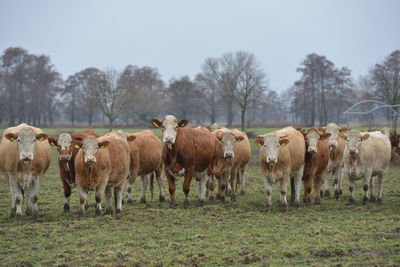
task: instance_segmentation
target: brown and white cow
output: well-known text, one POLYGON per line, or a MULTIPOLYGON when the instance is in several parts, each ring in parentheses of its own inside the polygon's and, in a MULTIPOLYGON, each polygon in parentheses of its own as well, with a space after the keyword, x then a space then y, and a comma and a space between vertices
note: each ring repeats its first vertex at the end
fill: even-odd
POLYGON ((353 130, 345 133, 346 143, 346 147, 344 159, 344 171, 349 180, 349 188, 351 195, 349 199, 350 203, 354 203, 354 181, 361 179, 363 180, 363 187, 364 191, 363 204, 368 203, 368 190, 370 187, 370 201, 373 202, 376 200, 374 192, 374 184, 373 177, 377 175, 378 181, 378 202, 382 203, 382 197, 384 177, 385 173, 389 166, 391 155, 391 144, 388 136, 379 131, 364 133, 353 130))
MULTIPOLYGON (((80 196, 80 215, 85 216, 85 206, 89 190, 96 190, 95 196, 96 204, 96 208, 95 215, 101 215, 102 210, 101 203, 104 193, 106 198, 106 214, 113 214, 112 203, 112 189, 114 189, 114 195, 116 212, 119 213, 122 211, 122 199, 124 187, 129 171, 130 162, 129 147, 126 136, 113 132, 96 139, 95 137, 89 136, 82 141, 73 141, 73 143, 80 147, 75 159, 75 165, 77 189, 80 196)), ((127 138, 130 141, 135 138, 127 138)))
POLYGON ((298 131, 292 127, 287 127, 277 131, 263 135, 257 136, 255 143, 261 147, 259 153, 259 160, 263 175, 264 175, 264 182, 266 190, 267 200, 266 210, 270 211, 272 207, 272 184, 280 181, 280 206, 282 211, 287 211, 287 201, 286 196, 288 183, 291 181, 292 192, 291 197, 291 201, 294 206, 299 206, 299 194, 304 167, 305 149, 305 143, 303 135, 298 131))
POLYGON ((49 143, 46 141, 47 135, 42 130, 23 123, 17 126, 8 128, 4 131, 0 146, 0 169, 8 179, 10 187, 12 202, 11 217, 20 218, 22 214, 22 205, 25 191, 28 199, 28 205, 26 213, 34 217, 38 216, 38 209, 37 202, 41 179, 49 167, 51 159, 51 152, 49 143))
POLYGON ((339 199, 339 197, 342 193, 342 188, 343 172, 342 174, 343 166, 343 155, 345 148, 345 139, 343 133, 350 130, 345 127, 340 128, 334 123, 330 123, 325 127, 321 129, 325 132, 331 134, 328 140, 329 147, 330 151, 330 159, 328 164, 328 168, 324 180, 324 193, 321 189, 321 196, 330 197, 329 182, 333 176, 334 188, 334 194, 336 199, 339 199))
POLYGON ((153 185, 154 173, 156 177, 159 189, 159 200, 160 202, 164 201, 163 186, 161 175, 163 165, 162 158, 162 146, 158 137, 154 135, 152 131, 147 130, 136 133, 125 133, 129 137, 135 137, 135 141, 129 142, 130 152, 130 177, 126 186, 128 191, 128 203, 133 203, 132 194, 134 184, 138 175, 141 177, 141 195, 140 202, 145 204, 145 198, 147 186, 147 175, 151 174, 151 192, 153 196, 153 185))
POLYGON ((58 138, 53 138, 49 137, 48 142, 52 145, 57 147, 57 151, 59 156, 58 161, 60 176, 63 185, 64 191, 64 212, 68 212, 70 209, 69 199, 71 195, 71 188, 76 186, 75 177, 75 168, 74 164, 76 155, 79 149, 74 147, 71 142, 74 140, 82 141, 86 136, 100 137, 94 132, 93 128, 85 130, 70 134, 68 133, 64 133, 60 134, 58 138))
POLYGON ((251 157, 251 150, 249 141, 247 137, 246 133, 236 130, 230 130, 225 128, 223 129, 219 129, 213 132, 216 138, 216 149, 212 167, 213 171, 213 175, 218 179, 218 198, 223 202, 225 198, 225 190, 229 187, 232 201, 236 199, 236 177, 238 176, 242 183, 242 192, 244 193, 245 174, 247 166, 251 157))
POLYGON ((304 203, 311 203, 311 195, 312 187, 314 184, 315 196, 314 204, 320 204, 320 192, 326 170, 328 166, 330 153, 329 149, 328 140, 330 133, 322 133, 319 129, 315 128, 300 131, 303 133, 305 139, 306 147, 305 164, 303 178, 302 178, 304 186, 304 197, 303 199, 304 203))
POLYGON ((173 115, 167 115, 162 122, 154 118, 151 122, 153 126, 162 128, 164 148, 164 158, 165 174, 168 180, 170 196, 170 207, 172 208, 176 206, 175 197, 176 186, 175 183, 175 178, 179 173, 184 171, 185 178, 183 184, 183 191, 185 195, 185 199, 183 203, 184 208, 188 208, 189 204, 189 194, 192 177, 194 176, 199 183, 199 205, 204 205, 204 201, 206 192, 206 185, 209 177, 212 171, 211 164, 214 157, 215 147, 215 136, 209 130, 201 128, 193 128, 185 127, 188 123, 187 119, 178 121, 173 115))

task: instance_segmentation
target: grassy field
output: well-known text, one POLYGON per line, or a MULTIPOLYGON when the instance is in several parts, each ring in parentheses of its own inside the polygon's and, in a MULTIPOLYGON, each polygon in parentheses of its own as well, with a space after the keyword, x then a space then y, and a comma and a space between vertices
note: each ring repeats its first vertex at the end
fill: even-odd
MULTIPOLYGON (((321 205, 302 206, 298 208, 292 208, 286 213, 278 212, 278 186, 274 186, 273 202, 274 206, 271 213, 264 212, 265 194, 260 170, 257 165, 257 148, 253 146, 253 160, 247 175, 247 192, 233 203, 229 199, 224 203, 215 202, 208 203, 203 207, 196 207, 198 187, 193 181, 191 193, 191 207, 187 211, 182 208, 183 194, 179 188, 177 198, 178 207, 174 210, 168 209, 168 203, 158 203, 158 197, 151 198, 147 195, 148 203, 139 205, 139 184, 135 185, 135 203, 131 205, 125 204, 121 215, 117 218, 107 215, 98 217, 94 217, 94 207, 90 208, 86 218, 79 219, 76 213, 78 209, 78 198, 75 191, 71 199, 71 213, 63 213, 63 191, 55 160, 43 180, 39 196, 39 218, 34 220, 24 215, 21 223, 9 218, 11 203, 8 184, 3 177, 0 181, 0 266, 81 266, 102 265, 111 266, 136 265, 165 266, 180 265, 201 266, 228 265, 240 266, 248 264, 257 266, 304 265, 326 266, 331 265, 370 265, 389 266, 400 265, 400 189, 399 184, 400 168, 392 166, 387 174, 384 192, 384 205, 369 203, 365 206, 361 204, 362 187, 359 181, 356 190, 356 205, 346 205, 349 194, 346 181, 343 198, 339 201, 332 199, 324 199, 321 205)), ((59 133, 65 130, 46 130, 50 135, 59 133)), ((272 129, 259 129, 257 134, 269 131, 272 129)), ((90 203, 94 202, 93 192, 90 196, 90 203)), ((57 152, 52 147, 54 160, 57 152)), ((164 178, 165 192, 168 192, 166 182, 164 178)), ((177 183, 181 188, 182 178, 177 183)))

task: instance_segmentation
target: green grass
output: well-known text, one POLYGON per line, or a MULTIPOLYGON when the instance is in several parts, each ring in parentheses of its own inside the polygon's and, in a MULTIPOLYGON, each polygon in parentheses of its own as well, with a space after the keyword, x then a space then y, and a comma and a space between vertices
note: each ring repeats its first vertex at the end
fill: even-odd
MULTIPOLYGON (((247 264, 258 266, 267 265, 314 265, 318 266, 337 265, 400 265, 400 191, 399 182, 400 168, 392 167, 387 174, 384 192, 384 205, 369 203, 365 206, 361 204, 362 189, 359 181, 356 190, 357 205, 346 206, 346 200, 349 195, 346 182, 343 198, 339 201, 332 199, 323 200, 322 205, 301 206, 300 208, 292 208, 286 213, 281 213, 277 208, 278 186, 273 187, 273 211, 269 213, 264 212, 265 195, 261 173, 256 162, 257 153, 254 149, 252 163, 248 172, 246 195, 238 198, 236 202, 210 203, 201 208, 196 206, 198 192, 196 182, 192 184, 190 209, 184 210, 182 206, 183 196, 181 188, 182 179, 178 180, 177 201, 179 205, 175 210, 168 209, 168 202, 159 204, 156 196, 152 201, 148 192, 148 204, 139 204, 139 184, 135 185, 135 203, 131 205, 125 204, 121 215, 117 218, 108 216, 94 217, 94 208, 90 207, 86 218, 79 219, 76 214, 78 210, 78 197, 75 190, 71 199, 71 213, 63 214, 63 191, 58 172, 56 161, 52 162, 50 169, 43 179, 38 202, 40 215, 38 219, 34 220, 24 215, 21 223, 9 218, 11 202, 7 183, 4 177, 0 179, 0 236, 0 266, 38 265, 55 266, 59 265, 72 266, 104 265, 108 266, 129 265, 149 265, 153 266, 190 265, 196 266, 227 265, 241 266, 247 264)), ((45 132, 56 134, 63 131, 58 129, 45 132)), ((94 194, 90 193, 90 203, 94 203, 94 194)), ((55 151, 52 147, 53 159, 57 158, 55 151)), ((165 192, 168 192, 166 180, 164 179, 165 192)), ((260 133, 270 131, 270 129, 261 129, 260 133)), ((155 191, 157 197, 157 185, 155 191)))

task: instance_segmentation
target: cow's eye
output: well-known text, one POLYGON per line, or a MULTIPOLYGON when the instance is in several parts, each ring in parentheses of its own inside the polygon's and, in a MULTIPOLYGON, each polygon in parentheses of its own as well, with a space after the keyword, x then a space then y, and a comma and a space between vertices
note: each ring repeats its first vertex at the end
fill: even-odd
POLYGON ((17 143, 20 143, 21 142, 18 138, 17 141, 17 143))

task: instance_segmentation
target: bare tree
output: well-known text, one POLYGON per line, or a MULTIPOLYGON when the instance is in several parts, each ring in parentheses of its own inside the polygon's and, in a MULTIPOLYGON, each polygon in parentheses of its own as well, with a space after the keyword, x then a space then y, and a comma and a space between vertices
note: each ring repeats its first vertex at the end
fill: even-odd
POLYGON ((107 117, 109 121, 109 130, 112 131, 113 127, 113 122, 121 115, 125 112, 125 109, 130 99, 127 96, 127 92, 124 87, 120 85, 120 78, 121 74, 114 69, 110 68, 104 71, 105 76, 104 84, 98 88, 95 92, 97 102, 103 113, 107 117))

